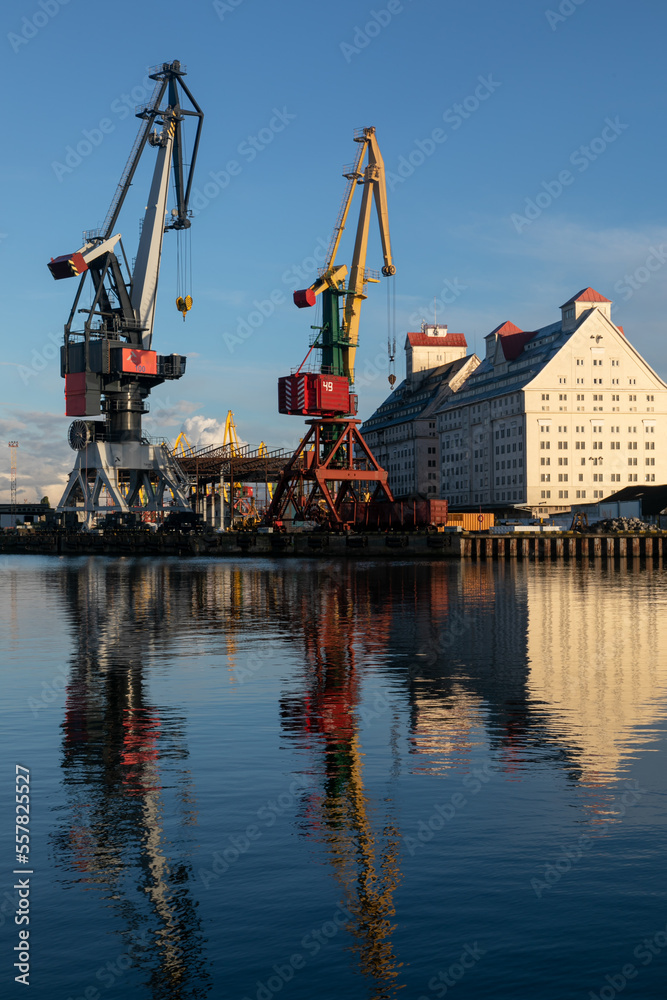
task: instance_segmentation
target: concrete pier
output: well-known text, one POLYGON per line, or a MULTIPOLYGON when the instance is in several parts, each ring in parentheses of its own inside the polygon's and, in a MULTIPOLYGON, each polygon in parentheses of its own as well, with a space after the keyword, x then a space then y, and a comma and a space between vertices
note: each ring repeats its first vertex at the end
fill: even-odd
POLYGON ((117 530, 101 534, 71 531, 51 531, 21 530, 0 532, 0 554, 89 554, 150 556, 155 555, 265 556, 329 558, 336 557, 457 559, 479 561, 513 560, 524 561, 619 561, 628 563, 651 562, 657 564, 667 556, 667 533, 659 532, 641 535, 503 535, 443 533, 295 533, 291 534, 247 532, 218 533, 210 529, 200 533, 117 530))

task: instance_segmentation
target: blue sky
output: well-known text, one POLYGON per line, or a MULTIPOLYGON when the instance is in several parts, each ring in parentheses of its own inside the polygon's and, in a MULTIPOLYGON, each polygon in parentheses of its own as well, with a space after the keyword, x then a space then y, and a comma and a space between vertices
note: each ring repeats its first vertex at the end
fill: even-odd
MULTIPOLYGON (((340 169, 354 158, 353 128, 374 124, 387 169, 399 341, 437 306, 437 319, 467 336, 471 349, 483 350, 483 336, 504 319, 528 330, 557 320, 559 305, 587 284, 615 300, 614 319, 661 376, 667 379, 667 351, 664 331, 667 236, 664 190, 665 115, 664 42, 667 14, 660 0, 628 4, 619 0, 466 0, 386 0, 324 4, 267 0, 86 4, 81 0, 19 0, 1 10, 5 81, 4 210, 0 225, 4 326, 0 422, 6 439, 19 439, 19 489, 27 500, 45 491, 55 500, 74 458, 66 443, 63 386, 54 354, 75 292, 74 281, 53 282, 46 260, 79 247, 81 232, 102 222, 139 126, 129 108, 148 99, 146 68, 176 58, 188 66, 187 83, 206 114, 195 184, 199 208, 191 231, 194 306, 185 324, 176 310, 175 234, 166 235, 154 348, 190 354, 186 377, 154 391, 149 430, 174 439, 184 425, 203 442, 215 439, 230 407, 243 440, 288 446, 299 440, 304 422, 277 414, 277 380, 305 355, 313 315, 294 308, 290 293, 314 280, 312 253, 331 233, 345 185, 340 169), (274 309, 246 339, 238 336, 259 302, 267 312, 274 309), (78 162, 66 153, 87 138, 98 140, 78 162), (261 135, 264 139, 252 160, 248 138, 261 135), (224 177, 230 160, 240 164, 235 176, 224 177)), ((359 357, 360 414, 367 417, 386 394, 387 298, 384 286, 371 286, 362 316, 359 357)), ((149 178, 149 162, 139 174, 118 226, 133 254, 149 178)), ((9 448, 0 464, 0 497, 8 498, 9 448)), ((375 226, 367 264, 378 268, 383 262, 375 226)), ((338 258, 350 262, 351 230, 338 258)), ((405 371, 401 349, 396 373, 405 371)))

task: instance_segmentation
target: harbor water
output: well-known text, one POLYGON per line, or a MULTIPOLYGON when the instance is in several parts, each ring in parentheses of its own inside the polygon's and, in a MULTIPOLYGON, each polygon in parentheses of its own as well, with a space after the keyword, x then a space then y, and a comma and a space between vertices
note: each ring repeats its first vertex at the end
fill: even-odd
POLYGON ((174 1000, 209 997, 245 1000, 390 1000, 394 998, 536 1000, 664 998, 667 967, 667 571, 649 561, 568 563, 356 560, 55 557, 16 555, 0 560, 2 668, 2 941, 3 996, 18 988, 14 964, 21 926, 29 932, 29 982, 38 1000, 174 1000), (15 765, 30 773, 29 866, 14 859, 15 765), (29 883, 29 923, 17 924, 18 882, 29 883))

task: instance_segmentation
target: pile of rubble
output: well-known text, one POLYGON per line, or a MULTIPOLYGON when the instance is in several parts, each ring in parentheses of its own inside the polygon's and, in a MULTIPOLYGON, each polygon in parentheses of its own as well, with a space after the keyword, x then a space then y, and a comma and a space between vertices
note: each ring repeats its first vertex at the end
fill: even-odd
POLYGON ((597 522, 590 526, 589 531, 593 533, 602 534, 619 533, 655 530, 655 526, 650 525, 638 518, 634 517, 623 517, 609 519, 597 522))

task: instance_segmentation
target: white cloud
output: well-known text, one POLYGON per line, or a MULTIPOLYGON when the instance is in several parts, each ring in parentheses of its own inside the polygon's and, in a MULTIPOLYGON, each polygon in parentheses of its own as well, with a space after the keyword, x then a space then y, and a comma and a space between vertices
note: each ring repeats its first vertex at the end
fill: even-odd
MULTIPOLYGON (((225 421, 201 415, 195 415, 185 420, 183 427, 186 436, 191 446, 199 448, 211 445, 221 445, 224 437, 225 421)), ((247 442, 239 437, 239 444, 244 446, 247 442)))

